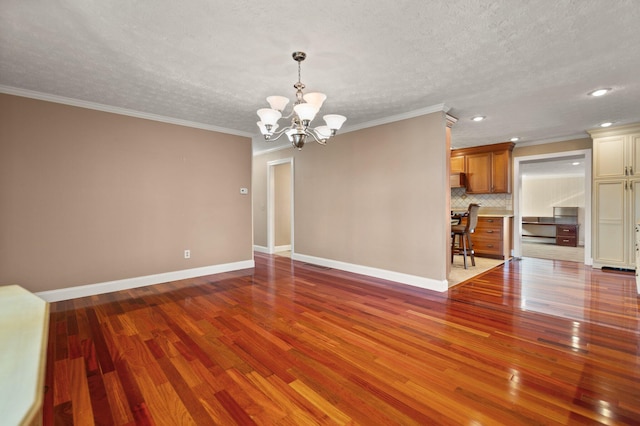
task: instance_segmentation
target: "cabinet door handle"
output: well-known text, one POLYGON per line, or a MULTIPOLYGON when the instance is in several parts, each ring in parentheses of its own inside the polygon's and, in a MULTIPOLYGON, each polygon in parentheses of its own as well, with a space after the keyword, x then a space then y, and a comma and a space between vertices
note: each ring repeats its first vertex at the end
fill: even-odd
POLYGON ((488 248, 492 248, 495 246, 492 244, 488 244, 487 246, 488 248))
POLYGON ((495 221, 492 219, 488 219, 487 222, 492 223, 495 221))
POLYGON ((563 240, 562 241, 566 243, 570 241, 567 239, 563 240))
POLYGON ((495 231, 491 230, 487 230, 487 233, 492 233, 495 231))
POLYGON ((569 232, 569 229, 563 229, 563 232, 569 232))
POLYGON ((628 174, 628 168, 629 167, 625 166, 625 176, 628 176, 629 172, 628 174))

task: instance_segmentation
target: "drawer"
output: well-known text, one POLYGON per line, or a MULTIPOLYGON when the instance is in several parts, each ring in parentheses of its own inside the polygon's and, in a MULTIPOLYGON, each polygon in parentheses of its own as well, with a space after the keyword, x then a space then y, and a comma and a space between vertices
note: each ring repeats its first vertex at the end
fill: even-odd
POLYGON ((487 240, 495 240, 497 241, 502 240, 502 228, 476 228, 475 232, 472 235, 472 240, 480 239, 487 240))
POLYGON ((472 236, 473 247, 475 252, 487 253, 492 254, 502 255, 503 249, 501 241, 494 241, 482 239, 475 239, 474 240, 472 236))
POLYGON ((556 245, 563 246, 567 246, 576 247, 577 245, 577 240, 575 236, 556 236, 556 245))
POLYGON ((577 226, 575 225, 556 225, 556 236, 559 237, 576 237, 577 235, 577 226))
POLYGON ((502 218, 492 217, 479 217, 478 219, 478 223, 476 229, 481 228, 493 229, 497 228, 498 229, 502 229, 503 225, 503 220, 502 218))

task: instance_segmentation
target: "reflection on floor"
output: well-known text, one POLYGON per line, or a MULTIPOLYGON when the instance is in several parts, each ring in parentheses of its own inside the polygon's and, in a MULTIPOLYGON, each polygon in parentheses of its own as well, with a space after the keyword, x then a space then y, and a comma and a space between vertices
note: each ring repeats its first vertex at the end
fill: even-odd
POLYGON ((584 246, 576 247, 572 247, 558 246, 554 244, 543 243, 523 241, 522 244, 522 257, 529 257, 556 260, 564 260, 584 263, 584 246))
POLYGON ((494 259, 479 257, 475 257, 475 266, 471 265, 470 259, 468 259, 468 268, 464 270, 463 257, 456 254, 454 257, 454 261, 451 267, 451 271, 448 279, 449 287, 460 283, 489 270, 505 262, 503 260, 494 259))

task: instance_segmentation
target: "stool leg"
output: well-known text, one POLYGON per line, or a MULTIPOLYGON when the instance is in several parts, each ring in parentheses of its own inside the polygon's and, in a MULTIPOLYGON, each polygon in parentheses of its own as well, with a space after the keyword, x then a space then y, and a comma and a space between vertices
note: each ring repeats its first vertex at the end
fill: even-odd
POLYGON ((473 266, 475 266, 475 261, 473 245, 472 241, 471 236, 470 234, 467 234, 468 242, 468 244, 470 248, 470 254, 472 265, 473 266))
POLYGON ((452 233, 451 251, 451 263, 453 263, 454 259, 455 242, 455 238, 456 234, 454 233, 452 233))
POLYGON ((465 237, 465 234, 462 234, 461 236, 463 248, 464 269, 467 269, 467 241, 465 237))

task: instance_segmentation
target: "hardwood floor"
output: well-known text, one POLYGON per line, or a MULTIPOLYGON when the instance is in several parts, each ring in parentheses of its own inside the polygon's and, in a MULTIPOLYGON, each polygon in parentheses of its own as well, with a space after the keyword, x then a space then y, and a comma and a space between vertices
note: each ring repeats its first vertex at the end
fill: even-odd
POLYGON ((47 363, 44 424, 238 425, 265 425, 360 424, 365 425, 502 424, 640 424, 640 345, 639 302, 632 275, 605 273, 577 263, 526 258, 510 262, 443 294, 292 261, 288 258, 255 253, 256 269, 220 274, 52 304, 47 363))

